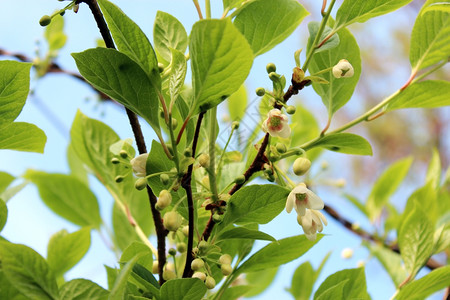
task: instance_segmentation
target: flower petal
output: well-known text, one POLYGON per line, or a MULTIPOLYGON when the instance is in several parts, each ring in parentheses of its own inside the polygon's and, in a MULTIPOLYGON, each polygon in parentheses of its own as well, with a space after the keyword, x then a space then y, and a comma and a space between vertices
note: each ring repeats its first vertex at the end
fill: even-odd
POLYGON ((316 194, 309 190, 307 191, 308 199, 308 208, 316 210, 319 210, 324 208, 324 203, 321 199, 321 198, 316 195, 316 194))
POLYGON ((278 131, 278 136, 282 138, 288 138, 291 134, 291 129, 288 124, 283 124, 282 130, 278 131))
POLYGON ((290 213, 294 207, 295 203, 295 195, 292 190, 291 192, 288 196, 286 203, 286 209, 287 213, 290 213))

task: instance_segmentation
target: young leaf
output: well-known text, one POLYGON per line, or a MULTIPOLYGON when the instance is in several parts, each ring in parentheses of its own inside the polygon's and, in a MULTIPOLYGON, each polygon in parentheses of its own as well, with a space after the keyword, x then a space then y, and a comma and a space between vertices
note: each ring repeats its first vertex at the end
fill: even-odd
MULTIPOLYGON (((339 47, 320 52, 314 54, 309 65, 310 74, 314 75, 315 73, 334 66, 342 59, 348 60, 352 65, 354 69, 354 75, 349 78, 335 78, 332 73, 333 70, 317 75, 330 83, 329 84, 313 83, 313 88, 321 97, 324 104, 327 108, 330 117, 349 101, 353 93, 361 73, 361 60, 359 47, 355 39, 348 29, 343 28, 337 32, 340 42, 339 47)), ((310 51, 314 37, 310 36, 308 44, 308 51, 310 51)), ((329 24, 332 24, 331 19, 329 24)))
POLYGON ((132 259, 135 256, 140 253, 143 253, 143 256, 140 256, 139 260, 136 262, 148 269, 151 270, 153 265, 153 258, 152 253, 148 246, 140 242, 135 241, 126 248, 123 252, 120 258, 119 263, 125 263, 132 259))
POLYGON ((315 281, 315 272, 310 262, 308 260, 302 264, 296 269, 292 278, 291 286, 289 289, 289 291, 295 299, 300 299, 304 300, 309 299, 312 292, 315 281))
POLYGON ((344 279, 336 284, 332 286, 331 286, 320 294, 317 297, 315 293, 314 300, 329 300, 340 299, 344 299, 344 289, 346 285, 349 280, 348 279, 344 279))
POLYGON ((349 25, 356 22, 362 23, 374 17, 389 13, 407 4, 413 0, 369 0, 363 1, 345 0, 338 10, 336 16, 336 23, 334 28, 341 28, 349 25))
POLYGON ((73 176, 60 174, 51 174, 43 172, 30 170, 23 176, 27 179, 33 182, 38 187, 40 195, 45 204, 55 213, 71 222, 80 226, 91 226, 95 228, 100 228, 101 220, 98 203, 96 197, 86 185, 73 176))
POLYGON ((432 152, 432 157, 430 163, 429 163, 425 181, 433 186, 433 188, 438 189, 440 184, 440 180, 442 168, 441 167, 441 162, 439 152, 435 147, 432 152))
POLYGON ((153 34, 153 38, 155 47, 158 53, 162 58, 168 62, 170 62, 172 57, 171 48, 177 50, 184 55, 187 48, 188 42, 188 37, 185 29, 183 26, 176 18, 169 14, 161 11, 157 11, 154 23, 153 34))
POLYGON ((194 93, 193 108, 195 112, 205 111, 219 104, 240 87, 246 78, 250 70, 253 60, 253 54, 250 46, 243 35, 235 28, 229 19, 217 20, 208 19, 210 20, 201 20, 194 24, 190 36, 190 49, 192 73, 192 78, 194 93))
POLYGON ((91 243, 90 232, 91 228, 85 227, 77 231, 70 234, 65 230, 62 230, 54 234, 49 241, 47 249, 47 261, 51 270, 53 271, 56 277, 62 276, 65 272, 69 270, 74 266, 82 259, 89 249, 91 243))
POLYGON ((245 86, 246 85, 241 85, 241 87, 234 93, 230 96, 227 102, 228 106, 228 110, 230 115, 230 120, 233 121, 239 121, 243 118, 246 111, 247 103, 247 92, 245 86))
POLYGON ((172 58, 171 65, 172 66, 169 77, 169 92, 171 101, 175 101, 178 97, 184 85, 187 69, 187 64, 185 55, 181 52, 175 49, 170 48, 172 58))
POLYGON ((364 268, 358 268, 356 269, 347 269, 339 271, 327 277, 317 290, 314 296, 314 299, 330 299, 328 298, 323 298, 322 294, 326 292, 332 287, 342 282, 346 282, 343 288, 343 295, 348 299, 371 299, 367 292, 366 281, 365 279, 364 268))
POLYGON ((265 270, 269 268, 273 268, 289 262, 301 256, 316 244, 323 236, 320 233, 315 241, 308 240, 305 235, 300 235, 279 240, 271 243, 254 254, 242 264, 238 268, 235 272, 238 274, 245 272, 253 272, 265 270))
POLYGON ((81 300, 85 299, 94 300, 107 300, 108 298, 109 292, 90 280, 82 279, 74 279, 61 286, 60 293, 60 299, 69 300, 81 300))
POLYGON ((445 12, 450 12, 450 2, 438 2, 436 3, 430 4, 430 5, 424 8, 421 12, 423 14, 427 12, 437 10, 445 12))
POLYGON ((243 2, 246 0, 223 0, 223 9, 229 8, 230 10, 237 7, 243 2))
POLYGON ((400 252, 405 264, 406 269, 410 274, 411 278, 413 278, 426 262, 431 255, 433 250, 433 225, 417 204, 409 214, 402 225, 398 233, 398 241, 400 252))
POLYGON ((71 175, 77 178, 88 186, 89 186, 88 175, 88 173, 83 162, 77 155, 74 149, 72 144, 69 144, 67 148, 67 152, 66 156, 67 160, 71 173, 71 175))
POLYGON ((258 240, 275 241, 277 240, 270 235, 260 231, 248 229, 244 227, 237 227, 229 230, 227 230, 221 233, 216 239, 216 241, 234 239, 247 239, 258 240))
POLYGON ((307 148, 308 150, 315 147, 319 147, 327 149, 331 151, 342 153, 358 155, 372 155, 372 150, 371 146, 367 140, 360 136, 354 134, 348 133, 333 133, 325 136, 312 144, 307 148))
MULTIPOLYGON (((322 52, 323 51, 332 49, 337 47, 340 43, 339 35, 337 34, 333 34, 333 36, 326 41, 320 48, 316 49, 316 53, 322 52)), ((309 50, 313 46, 312 44, 317 35, 318 31, 319 31, 320 23, 316 21, 311 21, 313 22, 308 23, 309 37, 307 46, 309 50)), ((332 30, 330 27, 326 26, 319 41, 320 42, 330 34, 332 30)))
POLYGON ((107 300, 120 300, 124 299, 124 298, 126 291, 129 275, 130 276, 133 267, 139 258, 143 255, 145 255, 143 253, 139 253, 126 263, 121 270, 116 279, 112 288, 111 289, 110 295, 107 300))
POLYGON ((436 292, 449 286, 450 270, 450 266, 444 266, 434 270, 428 274, 421 278, 410 283, 403 287, 397 295, 397 300, 420 299, 426 299, 430 295, 436 292))
POLYGON ((0 198, 0 232, 4 227, 6 223, 8 214, 8 210, 5 201, 0 198))
POLYGON ((273 185, 251 185, 241 189, 232 196, 228 202, 227 211, 223 219, 218 228, 223 229, 228 225, 232 223, 242 224, 247 223, 252 223, 265 224, 269 222, 279 214, 284 209, 289 190, 279 186, 273 185))
POLYGON ((256 296, 260 294, 266 290, 274 280, 274 279, 277 274, 279 268, 277 267, 275 268, 267 269, 262 272, 252 272, 245 275, 246 282, 250 285, 251 289, 250 289, 244 294, 247 298, 256 296))
POLYGON ((159 121, 159 105, 158 90, 155 86, 150 78, 138 64, 126 55, 113 49, 101 48, 95 48, 72 54, 76 62, 78 68, 83 77, 97 89, 128 108, 145 119, 152 127, 156 132, 160 132, 159 121))
POLYGON ((7 242, 0 242, 0 258, 2 265, 2 270, 11 285, 15 287, 21 293, 31 299, 55 300, 59 299, 59 294, 58 289, 54 275, 47 264, 44 258, 32 249, 26 246, 18 244, 14 244, 7 242))
POLYGON ((385 108, 388 112, 396 109, 413 108, 435 108, 450 105, 450 97, 447 96, 450 94, 450 82, 438 80, 426 80, 428 81, 417 82, 411 85, 407 88, 396 95, 385 108))
POLYGON ((439 2, 439 0, 428 0, 424 5, 415 22, 411 36, 410 53, 410 60, 412 68, 416 70, 420 70, 432 65, 442 60, 447 60, 450 55, 450 13, 438 10, 434 10, 424 13, 422 13, 424 9, 433 3, 439 2))
MULTIPOLYGON (((293 147, 302 145, 304 143, 314 139, 320 134, 319 126, 315 117, 310 111, 305 108, 301 106, 297 105, 296 108, 296 113, 292 117, 292 124, 291 128, 292 132, 291 137, 291 146, 293 147)), ((317 157, 318 157, 322 150, 321 148, 317 148, 308 150, 308 157, 311 161, 317 157)))
POLYGON ((161 300, 200 300, 206 293, 207 289, 204 283, 200 280, 196 278, 184 278, 182 279, 176 279, 168 281, 161 286, 161 300))
POLYGON ((234 20, 234 24, 246 38, 251 46, 255 56, 259 55, 268 51, 288 37, 309 13, 306 10, 298 1, 292 0, 257 0, 250 3, 241 9, 237 14, 234 20))
POLYGON ((47 138, 45 133, 39 128, 35 125, 29 123, 23 122, 13 122, 2 127, 0 131, 0 149, 8 149, 12 150, 21 151, 43 153, 47 138))
MULTIPOLYGON (((233 300, 242 298, 243 296, 247 296, 248 292, 252 290, 252 286, 246 285, 239 285, 235 286, 232 286, 226 289, 222 296, 221 297, 222 300, 233 300)), ((246 275, 246 281, 248 277, 246 275)), ((260 274, 258 275, 262 275, 264 274, 260 274)))
POLYGON ((151 44, 146 36, 136 23, 127 16, 126 16, 122 10, 112 3, 107 0, 99 0, 98 2, 102 10, 104 16, 109 26, 112 35, 116 43, 118 50, 123 53, 136 62, 149 77, 154 88, 158 90, 160 89, 161 81, 157 59, 151 44))
MULTIPOLYGON (((63 30, 64 28, 64 18, 58 14, 57 16, 53 17, 51 22, 45 29, 44 37, 47 41, 49 49, 49 52, 54 52, 60 50, 65 44, 67 40, 67 37, 63 30)), ((49 54, 52 55, 52 53, 49 54)))
MULTIPOLYGON (((0 72, 1 76, 0 87, 0 115, 2 116, 0 120, 0 128, 14 121, 20 113, 24 105, 28 95, 30 79, 30 69, 32 65, 31 63, 25 63, 13 61, 0 61, 0 72)), ((6 131, 3 128, 2 131, 6 131)))
POLYGON ((0 195, 4 192, 7 187, 15 180, 15 177, 8 173, 0 171, 0 195))
POLYGON ((407 157, 393 164, 381 174, 374 185, 366 203, 366 210, 369 214, 371 222, 373 221, 378 217, 381 212, 384 205, 388 202, 389 198, 396 190, 406 176, 411 165, 413 160, 411 157, 407 157))

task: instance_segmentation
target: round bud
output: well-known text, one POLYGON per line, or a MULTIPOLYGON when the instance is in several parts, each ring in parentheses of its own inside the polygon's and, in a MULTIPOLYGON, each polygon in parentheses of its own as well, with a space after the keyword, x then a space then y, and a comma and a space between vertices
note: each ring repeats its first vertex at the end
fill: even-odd
POLYGON ((275 180, 275 178, 273 174, 270 174, 270 175, 266 173, 265 172, 266 178, 269 182, 274 182, 275 180))
POLYGON ((245 183, 246 179, 244 175, 238 175, 240 176, 236 177, 235 182, 237 184, 241 184, 245 183))
POLYGON ((164 65, 162 63, 158 63, 158 69, 161 74, 164 70, 164 65))
POLYGON ((210 159, 209 155, 204 153, 202 154, 198 157, 198 159, 199 163, 202 167, 207 168, 209 167, 210 159))
POLYGON ((295 174, 299 176, 303 175, 310 169, 311 165, 311 161, 308 159, 303 157, 299 157, 294 161, 293 170, 295 174))
POLYGON ((222 264, 221 267, 221 271, 224 276, 227 276, 231 274, 232 272, 232 268, 230 264, 222 264))
POLYGON ((282 154, 286 152, 287 150, 287 148, 285 144, 281 143, 277 143, 276 145, 276 149, 278 153, 282 154))
POLYGON ((155 261, 153 261, 152 269, 152 273, 154 274, 158 274, 159 272, 159 265, 157 260, 155 261))
POLYGON ((39 21, 39 24, 44 27, 49 25, 51 22, 51 17, 47 15, 43 15, 39 21))
POLYGON ((183 153, 185 157, 192 157, 192 152, 191 148, 186 148, 183 153))
POLYGON ((119 175, 115 177, 115 182, 118 183, 122 182, 124 180, 124 176, 120 175, 119 175))
POLYGON ((213 277, 209 276, 207 276, 205 280, 205 284, 208 289, 213 289, 215 287, 216 283, 213 277))
POLYGON ((280 159, 280 155, 276 154, 278 153, 270 152, 269 156, 269 160, 273 162, 278 161, 276 160, 280 159))
POLYGON ((125 150, 121 150, 119 153, 120 156, 125 159, 126 158, 128 157, 128 152, 125 150))
POLYGON ((163 224, 167 230, 172 231, 176 231, 181 225, 182 221, 182 217, 175 211, 169 211, 171 212, 167 212, 164 216, 163 224))
POLYGON ((219 259, 219 263, 223 265, 223 264, 227 264, 230 265, 232 261, 232 257, 228 254, 224 254, 222 255, 221 255, 219 259))
POLYGON ((202 272, 194 272, 194 275, 193 273, 192 278, 198 278, 203 281, 207 280, 206 279, 206 274, 202 272))
POLYGON ((147 180, 144 178, 139 178, 135 183, 135 188, 138 190, 144 190, 142 189, 146 188, 147 184, 147 180))
POLYGON ((167 269, 163 271, 163 279, 167 281, 168 280, 176 279, 176 275, 174 271, 170 270, 167 270, 167 269))
POLYGON ((182 242, 178 243, 177 242, 176 248, 177 246, 177 251, 181 253, 182 253, 186 252, 187 248, 187 247, 186 243, 182 242))
POLYGON ((265 89, 261 87, 260 87, 256 89, 256 94, 261 97, 262 96, 266 95, 265 94, 265 89))
POLYGON ((174 118, 172 118, 172 124, 171 125, 173 130, 176 129, 177 125, 178 125, 178 121, 174 118))
POLYGON ((266 69, 267 73, 275 72, 276 71, 276 67, 274 63, 269 63, 266 65, 266 69))
POLYGON ((183 226, 181 232, 182 230, 183 235, 184 234, 187 238, 189 234, 189 226, 185 225, 187 226, 183 226))
POLYGON ((218 214, 219 213, 214 213, 212 217, 213 222, 217 224, 221 222, 222 220, 222 215, 218 214))
POLYGON ((197 258, 193 260, 191 264, 191 269, 195 271, 198 271, 203 268, 205 264, 203 260, 199 258, 197 258))
POLYGON ((120 162, 121 161, 117 158, 112 158, 111 161, 112 164, 119 164, 120 162))
POLYGON ((168 255, 175 256, 177 252, 178 251, 174 248, 170 248, 168 252, 170 254, 168 255))
POLYGON ((295 114, 296 110, 295 106, 289 105, 291 106, 287 106, 286 108, 286 112, 291 115, 295 114))
POLYGON ((162 184, 167 185, 169 183, 170 179, 170 178, 168 174, 161 174, 160 176, 160 180, 162 184))
POLYGON ((159 193, 159 197, 157 201, 156 206, 159 210, 161 210, 167 207, 171 204, 172 200, 172 197, 169 191, 167 190, 163 190, 159 193))
POLYGON ((280 75, 274 72, 270 72, 272 73, 269 73, 269 79, 273 81, 275 81, 279 80, 280 76, 280 75))
POLYGON ((238 129, 240 125, 240 122, 238 121, 233 121, 232 124, 232 129, 238 129))
POLYGON ((198 246, 199 250, 203 252, 204 251, 208 250, 209 246, 209 243, 203 240, 199 242, 198 246))

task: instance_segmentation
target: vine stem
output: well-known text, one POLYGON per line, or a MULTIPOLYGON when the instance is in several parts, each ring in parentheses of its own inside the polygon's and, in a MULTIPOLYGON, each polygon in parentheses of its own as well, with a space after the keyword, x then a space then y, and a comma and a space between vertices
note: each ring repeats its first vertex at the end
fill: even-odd
MULTIPOLYGON (((147 190, 154 223, 157 236, 157 247, 159 271, 159 282, 161 286, 165 281, 163 278, 163 270, 166 262, 165 245, 165 239, 167 232, 164 227, 160 212, 155 207, 157 199, 151 188, 147 184, 147 190)), ((89 7, 93 15, 106 46, 115 49, 114 43, 105 20, 96 0, 80 0, 75 3, 86 3, 89 7)), ((126 107, 126 112, 135 137, 136 143, 140 154, 147 153, 147 151, 141 128, 137 116, 130 110, 126 107)))

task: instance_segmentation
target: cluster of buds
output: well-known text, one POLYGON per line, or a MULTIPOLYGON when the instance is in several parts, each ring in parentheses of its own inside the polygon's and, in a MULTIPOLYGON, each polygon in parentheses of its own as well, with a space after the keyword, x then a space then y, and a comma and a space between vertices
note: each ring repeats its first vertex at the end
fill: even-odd
POLYGON ((198 278, 204 282, 206 287, 209 289, 213 289, 216 285, 216 283, 213 277, 206 274, 205 271, 205 263, 202 258, 197 258, 193 260, 191 264, 191 268, 194 272, 194 273, 191 278, 198 278))

